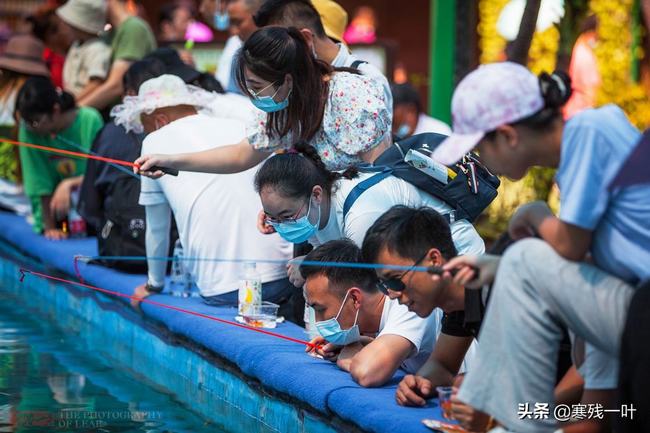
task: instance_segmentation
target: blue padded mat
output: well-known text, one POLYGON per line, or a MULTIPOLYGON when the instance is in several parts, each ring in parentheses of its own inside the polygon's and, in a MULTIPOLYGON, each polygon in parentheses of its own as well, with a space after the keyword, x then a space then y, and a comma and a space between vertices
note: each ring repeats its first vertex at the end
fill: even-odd
MULTIPOLYGON (((163 323, 172 331, 187 337, 213 351, 224 358, 237 364, 244 373, 257 379, 266 386, 295 398, 326 414, 332 412, 368 431, 377 432, 431 432, 420 423, 423 418, 441 418, 439 408, 432 400, 427 408, 405 408, 397 405, 394 398, 395 388, 403 374, 399 370, 391 382, 382 388, 365 389, 358 386, 347 373, 341 371, 334 364, 307 356, 302 345, 268 336, 263 334, 148 304, 141 304, 144 314, 163 323)), ((92 238, 60 241, 50 241, 34 233, 24 218, 0 211, 0 236, 28 254, 37 258, 47 266, 75 276, 73 259, 75 255, 97 255, 96 239, 92 238)), ((134 287, 146 281, 145 275, 132 275, 95 265, 79 263, 79 269, 85 281, 89 284, 125 294, 132 294, 134 287)), ((233 320, 236 313, 236 308, 218 308, 205 305, 198 298, 183 298, 162 294, 148 298, 158 302, 214 316, 222 319, 233 320)), ((282 323, 274 330, 278 333, 302 340, 307 338, 303 329, 291 323, 282 323)))

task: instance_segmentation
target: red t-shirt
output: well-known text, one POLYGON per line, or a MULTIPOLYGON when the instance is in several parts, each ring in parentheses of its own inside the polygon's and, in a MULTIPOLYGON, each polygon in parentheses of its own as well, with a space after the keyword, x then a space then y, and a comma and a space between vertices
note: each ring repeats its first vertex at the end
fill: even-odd
POLYGON ((51 79, 54 85, 61 88, 63 87, 63 67, 65 59, 63 55, 56 53, 48 48, 45 48, 43 56, 51 75, 51 79))

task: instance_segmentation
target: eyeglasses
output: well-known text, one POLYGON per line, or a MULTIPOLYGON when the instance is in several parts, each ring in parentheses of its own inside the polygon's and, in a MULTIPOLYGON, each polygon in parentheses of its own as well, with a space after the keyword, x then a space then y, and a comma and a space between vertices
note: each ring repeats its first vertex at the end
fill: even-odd
POLYGON ((311 196, 306 204, 305 202, 300 208, 293 216, 285 218, 279 218, 273 217, 265 213, 266 218, 267 222, 272 225, 283 224, 295 224, 300 217, 301 212, 305 207, 308 203, 307 213, 305 214, 308 215, 310 211, 311 203, 311 196))
POLYGON ((48 120, 48 116, 47 115, 43 115, 38 119, 29 119, 23 118, 23 121, 25 125, 29 129, 33 130, 37 130, 48 120))
POLYGON ((383 293, 384 295, 389 296, 389 291, 396 292, 402 292, 406 289, 406 285, 404 284, 402 280, 408 273, 413 271, 418 265, 421 262, 427 257, 428 251, 413 264, 413 265, 399 276, 387 279, 379 279, 376 284, 377 289, 383 293))
MULTIPOLYGON (((249 87, 247 87, 248 92, 256 99, 260 97, 260 93, 264 92, 267 89, 275 85, 277 83, 275 82, 270 83, 270 84, 256 92, 257 91, 255 91, 249 87)), ((278 93, 279 89, 279 87, 271 97, 273 98, 278 93)))

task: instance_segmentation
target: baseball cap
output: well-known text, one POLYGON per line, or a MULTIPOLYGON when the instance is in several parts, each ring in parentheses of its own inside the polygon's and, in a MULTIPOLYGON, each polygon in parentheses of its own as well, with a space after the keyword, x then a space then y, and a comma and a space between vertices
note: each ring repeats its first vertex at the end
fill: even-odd
POLYGON ((511 62, 502 62, 483 65, 466 76, 458 85, 453 94, 452 107, 453 133, 435 149, 432 158, 445 165, 453 164, 473 149, 486 134, 500 126, 523 119, 541 110, 544 106, 544 101, 540 88, 539 79, 524 66, 511 62))
POLYGON ((328 37, 342 43, 344 33, 348 23, 348 14, 339 4, 331 0, 312 0, 313 5, 320 15, 325 32, 328 37))

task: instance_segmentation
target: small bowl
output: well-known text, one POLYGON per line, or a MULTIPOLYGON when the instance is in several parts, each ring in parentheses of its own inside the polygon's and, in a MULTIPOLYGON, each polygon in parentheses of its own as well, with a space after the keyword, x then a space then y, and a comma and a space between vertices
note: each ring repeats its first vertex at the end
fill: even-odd
POLYGON ((244 321, 248 326, 260 328, 275 328, 277 324, 277 313, 280 305, 265 301, 258 305, 249 305, 245 314, 242 314, 244 321))

